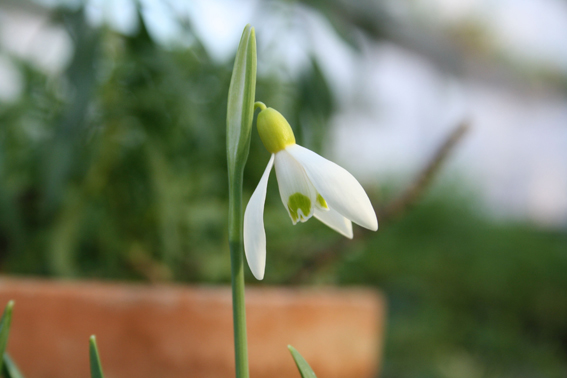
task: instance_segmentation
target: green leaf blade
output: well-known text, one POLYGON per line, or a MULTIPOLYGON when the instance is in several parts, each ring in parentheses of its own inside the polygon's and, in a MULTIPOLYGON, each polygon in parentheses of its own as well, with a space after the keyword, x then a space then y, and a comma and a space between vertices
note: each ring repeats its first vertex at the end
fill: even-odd
POLYGON ((314 372, 308 363, 294 347, 288 344, 288 348, 290 351, 302 378, 317 378, 314 372))
MULTIPOLYGON (((6 350, 11 323, 13 307, 15 302, 11 299, 6 306, 4 312, 0 321, 0 356, 3 356, 6 350)), ((0 372, 3 368, 4 359, 0 357, 0 372)))
POLYGON ((8 354, 9 353, 4 353, 3 357, 4 367, 3 371, 4 377, 9 378, 24 378, 23 374, 21 373, 16 365, 8 354))
POLYGON ((257 64, 255 30, 250 25, 246 25, 237 51, 228 94, 227 115, 227 154, 229 173, 231 180, 234 174, 243 170, 247 159, 250 143, 251 128, 254 111, 254 107, 256 80, 256 68, 257 64))
POLYGON ((89 338, 90 349, 89 347, 90 355, 90 362, 91 378, 104 378, 103 372, 97 347, 96 342, 96 338, 94 335, 89 338))

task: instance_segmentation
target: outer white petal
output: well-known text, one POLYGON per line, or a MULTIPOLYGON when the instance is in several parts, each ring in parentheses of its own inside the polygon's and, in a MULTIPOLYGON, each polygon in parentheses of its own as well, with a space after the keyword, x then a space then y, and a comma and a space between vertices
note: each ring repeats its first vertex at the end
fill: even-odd
POLYGON ((281 199, 294 225, 299 221, 304 222, 312 216, 315 206, 317 196, 317 192, 302 166, 297 160, 284 149, 275 154, 275 167, 281 199), (306 197, 309 203, 304 202, 303 210, 292 205, 297 202, 292 202, 293 198, 299 194, 306 197))
POLYGON ((265 272, 266 254, 266 238, 263 217, 267 186, 269 175, 274 163, 275 156, 273 153, 257 187, 251 197, 246 208, 244 216, 243 233, 245 254, 250 268, 256 279, 262 280, 265 272))
POLYGON ((352 225, 351 221, 344 217, 335 210, 331 208, 326 211, 316 208, 313 216, 329 227, 350 239, 354 238, 353 237, 353 232, 352 225))
POLYGON ((378 229, 378 223, 375 212, 369 199, 363 188, 353 176, 343 168, 313 152, 296 144, 286 147, 286 150, 302 165, 311 181, 317 190, 327 202, 330 208, 335 210, 345 217, 366 228, 374 231, 378 229))

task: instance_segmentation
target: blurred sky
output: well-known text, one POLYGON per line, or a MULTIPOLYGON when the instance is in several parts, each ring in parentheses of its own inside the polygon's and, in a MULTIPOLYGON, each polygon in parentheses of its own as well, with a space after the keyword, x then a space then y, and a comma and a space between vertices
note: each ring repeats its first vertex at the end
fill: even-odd
MULTIPOLYGON (((331 143, 324 153, 369 183, 390 180, 404 184, 423 166, 451 129, 464 119, 470 120, 472 129, 455 155, 444 177, 481 193, 486 208, 498 216, 529 219, 543 225, 564 227, 567 223, 567 102, 565 86, 557 85, 551 77, 567 83, 567 2, 560 0, 388 0, 380 4, 400 25, 411 25, 432 35, 458 35, 450 40, 464 44, 459 70, 444 70, 433 59, 399 43, 371 41, 360 34, 363 48, 358 52, 342 40, 320 14, 297 3, 277 2, 213 0, 190 1, 180 0, 143 0, 144 16, 153 36, 169 49, 189 46, 193 41, 176 20, 188 20, 211 55, 221 63, 232 59, 244 24, 251 23, 257 30, 260 73, 273 72, 292 78, 298 76, 313 55, 319 62, 335 93, 340 108, 332 122, 331 143)), ((56 73, 64 69, 71 55, 72 43, 64 31, 53 26, 40 14, 18 11, 13 6, 3 8, 0 2, 0 101, 9 102, 17 99, 22 90, 18 71, 4 52, 32 61, 45 72, 56 73)), ((121 33, 134 33, 138 27, 132 0, 89 0, 86 10, 89 21, 95 25, 107 24, 121 33)), ((42 0, 40 4, 77 6, 78 1, 42 0)))

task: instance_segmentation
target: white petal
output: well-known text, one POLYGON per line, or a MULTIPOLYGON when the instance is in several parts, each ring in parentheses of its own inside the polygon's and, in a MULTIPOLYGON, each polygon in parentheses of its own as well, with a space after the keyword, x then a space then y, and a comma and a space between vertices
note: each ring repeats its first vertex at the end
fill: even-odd
POLYGON ((329 227, 350 239, 354 238, 353 237, 353 232, 352 225, 351 221, 344 217, 333 209, 329 209, 326 211, 316 208, 313 216, 329 227))
POLYGON ((366 228, 374 231, 378 229, 378 224, 375 212, 369 199, 363 188, 353 176, 343 168, 332 162, 307 149, 296 144, 286 147, 286 150, 302 165, 311 181, 317 190, 327 202, 330 208, 335 210, 345 217, 366 228))
POLYGON ((285 149, 276 153, 275 162, 276 175, 278 180, 280 195, 283 203, 294 225, 299 221, 304 222, 312 216, 315 206, 317 196, 317 192, 301 165, 285 149))
POLYGON ((262 280, 265 272, 266 254, 266 238, 263 217, 267 186, 269 175, 274 163, 275 155, 272 155, 257 187, 251 197, 246 208, 244 216, 243 233, 245 254, 250 268, 253 274, 258 280, 262 280))

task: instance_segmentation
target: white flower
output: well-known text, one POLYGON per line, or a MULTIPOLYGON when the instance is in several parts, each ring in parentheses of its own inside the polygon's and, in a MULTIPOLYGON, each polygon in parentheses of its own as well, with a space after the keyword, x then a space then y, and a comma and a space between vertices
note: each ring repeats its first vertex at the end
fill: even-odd
POLYGON ((266 148, 272 155, 257 187, 252 195, 245 211, 243 230, 245 254, 252 273, 259 280, 263 279, 266 259, 266 238, 263 219, 264 206, 269 175, 274 164, 282 201, 290 216, 293 223, 304 222, 313 216, 334 230, 349 238, 353 237, 352 225, 351 221, 375 232, 379 228, 376 215, 367 194, 355 178, 343 168, 313 152, 296 144, 293 131, 283 116, 273 108, 267 108, 261 103, 257 103, 262 110, 258 115, 257 126, 260 137, 266 148))

